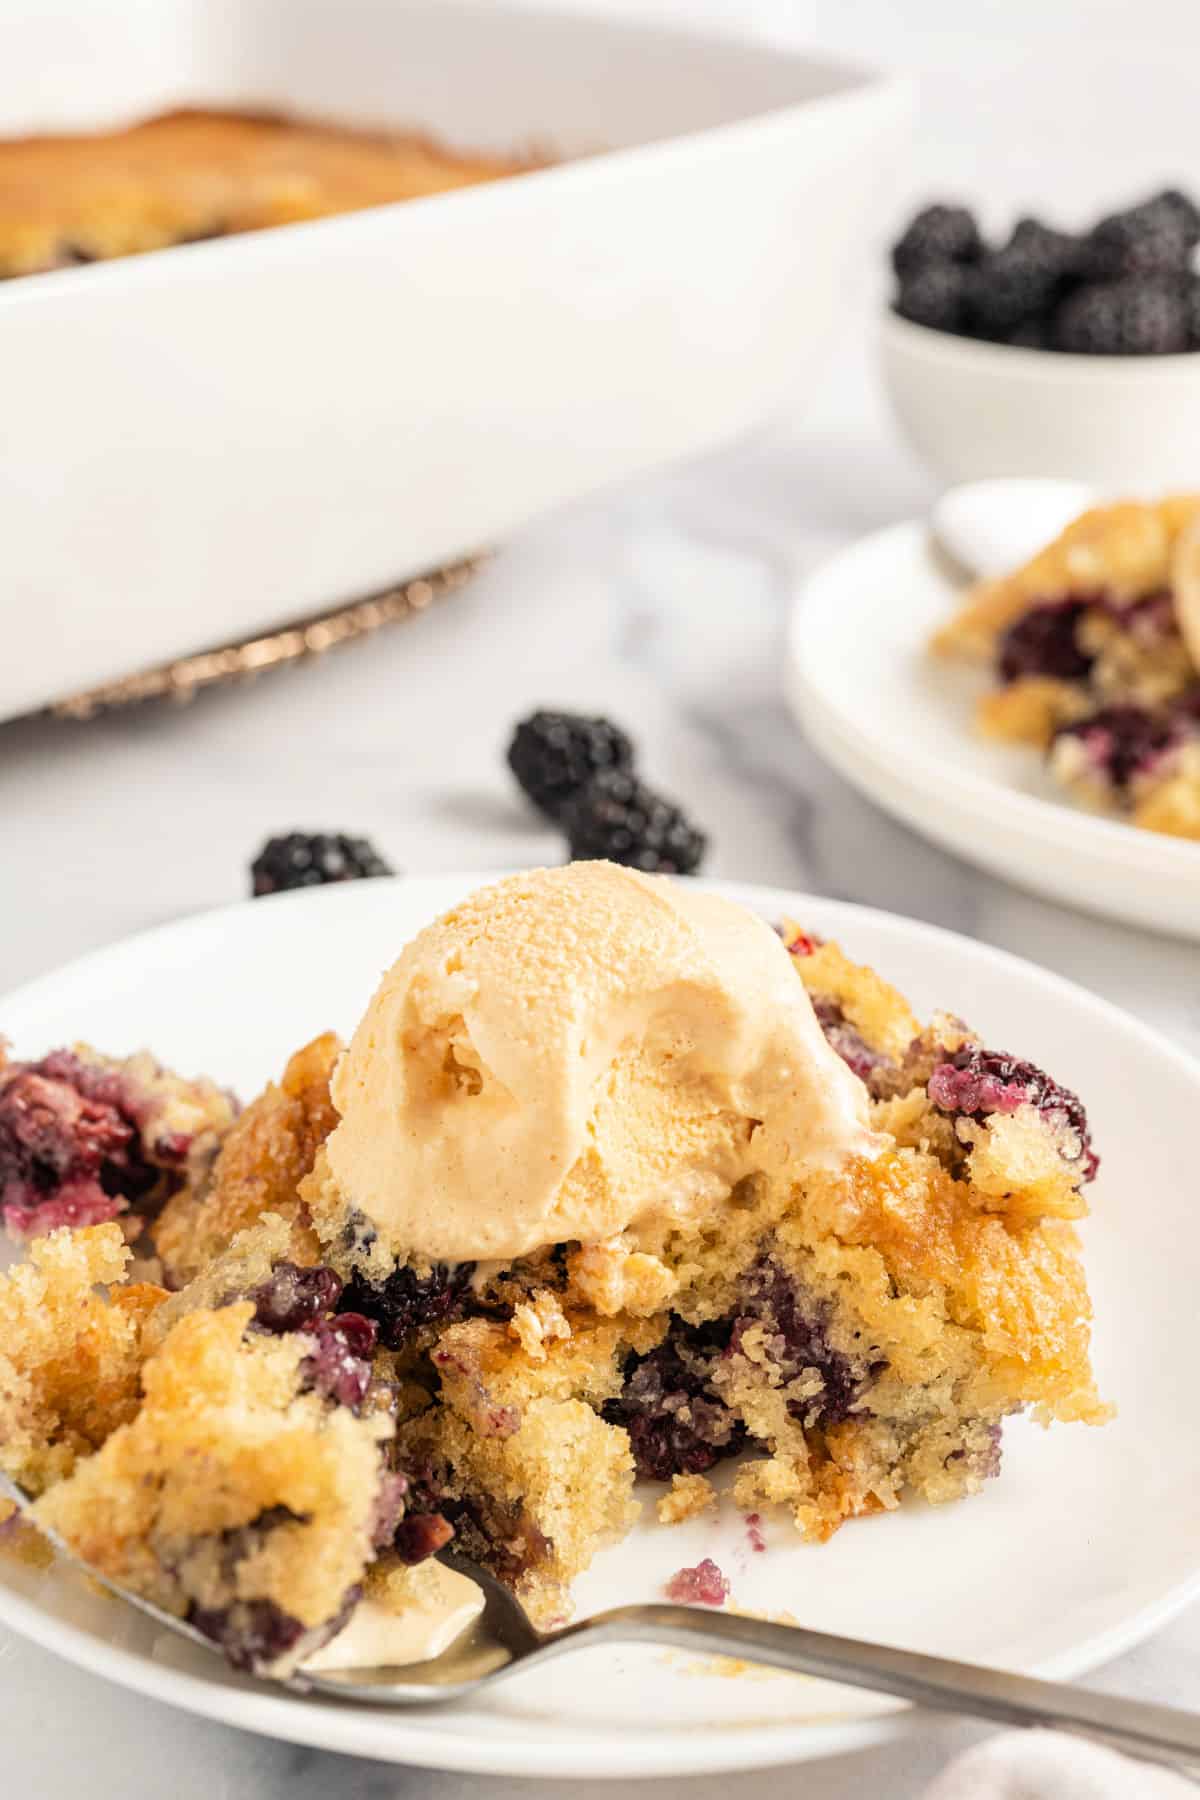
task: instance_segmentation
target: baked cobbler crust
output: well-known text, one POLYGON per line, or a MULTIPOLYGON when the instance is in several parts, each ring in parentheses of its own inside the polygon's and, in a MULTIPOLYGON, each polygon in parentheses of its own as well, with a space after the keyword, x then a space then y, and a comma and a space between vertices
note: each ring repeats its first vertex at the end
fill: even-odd
POLYGON ((188 110, 164 114, 119 131, 0 140, 0 278, 32 274, 213 237, 256 230, 427 196, 512 175, 535 165, 533 159, 463 154, 415 133, 358 130, 314 121, 231 112, 188 110))

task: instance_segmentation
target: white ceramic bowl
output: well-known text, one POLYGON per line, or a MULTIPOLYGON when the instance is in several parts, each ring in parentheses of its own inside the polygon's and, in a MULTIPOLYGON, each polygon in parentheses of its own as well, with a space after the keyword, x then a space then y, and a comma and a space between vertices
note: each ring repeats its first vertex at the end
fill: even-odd
POLYGON ((919 326, 887 312, 880 333, 883 382, 900 429, 927 464, 949 483, 999 476, 1072 477, 1109 491, 1143 491, 1200 483, 1200 354, 1136 357, 1093 357, 1029 350, 971 340, 919 326))
POLYGON ((5 283, 0 292, 0 375, 7 453, 0 468, 0 536, 4 559, 0 718, 109 678, 349 600, 499 538, 544 508, 667 459, 713 446, 788 403, 837 316, 844 274, 908 118, 907 88, 848 67, 681 30, 531 10, 500 0, 153 0, 130 35, 130 0, 11 0, 0 12, 0 132, 105 124, 184 102, 254 104, 365 123, 410 123, 456 143, 491 148, 546 144, 566 160, 531 174, 399 205, 5 283))

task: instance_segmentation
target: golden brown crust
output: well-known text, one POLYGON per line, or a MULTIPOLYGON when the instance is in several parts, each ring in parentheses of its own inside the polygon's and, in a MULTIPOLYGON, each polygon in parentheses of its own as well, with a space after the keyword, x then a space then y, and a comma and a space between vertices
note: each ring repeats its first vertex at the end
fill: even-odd
POLYGON ((120 1288, 129 1256, 119 1224, 110 1223, 73 1232, 64 1228, 30 1245, 30 1259, 0 1277, 0 1468, 35 1493, 68 1474, 78 1459, 101 1445, 114 1429, 132 1417, 138 1406, 143 1327, 166 1295, 144 1283, 120 1288), (113 1284, 113 1304, 97 1287, 113 1284))
MULTIPOLYGON (((336 1122, 329 1091, 330 1075, 343 1046, 335 1033, 322 1034, 291 1056, 279 1086, 271 1085, 245 1110, 228 1135, 208 1180, 184 1189, 166 1205, 155 1227, 155 1243, 172 1286, 181 1287, 210 1266, 235 1237, 268 1211, 295 1222, 300 1209, 299 1184, 312 1168, 318 1149, 336 1122)), ((317 1261, 315 1238, 307 1255, 294 1255, 292 1260, 317 1261)))
POLYGON ((0 277, 30 273, 159 248, 204 237, 255 230, 420 197, 508 176, 537 165, 531 159, 462 154, 416 134, 361 131, 313 121, 219 111, 181 111, 157 116, 122 131, 0 140, 0 277))

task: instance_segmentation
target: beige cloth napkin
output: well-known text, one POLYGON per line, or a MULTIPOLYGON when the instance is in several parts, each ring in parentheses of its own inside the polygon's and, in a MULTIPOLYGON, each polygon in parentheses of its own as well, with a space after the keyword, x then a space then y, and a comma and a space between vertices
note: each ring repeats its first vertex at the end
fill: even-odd
POLYGON ((990 1739, 952 1762, 928 1791, 924 1800, 1197 1800, 1200 1788, 1167 1770, 1127 1759, 1081 1740, 1046 1731, 1015 1731, 990 1739))

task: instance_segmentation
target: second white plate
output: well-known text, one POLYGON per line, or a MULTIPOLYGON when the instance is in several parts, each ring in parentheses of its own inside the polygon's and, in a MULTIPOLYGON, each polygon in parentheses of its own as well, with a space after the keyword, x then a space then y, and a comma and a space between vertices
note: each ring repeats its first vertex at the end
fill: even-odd
POLYGON ((974 730, 973 709, 985 679, 959 666, 939 664, 927 655, 928 637, 956 603, 959 592, 934 559, 924 524, 915 520, 871 535, 819 568, 806 582, 792 616, 787 670, 789 698, 811 741, 835 768, 877 804, 942 845, 1002 877, 1053 899, 1152 929, 1200 938, 1200 846, 1141 830, 1073 808, 1049 780, 1035 751, 984 740, 974 730))

